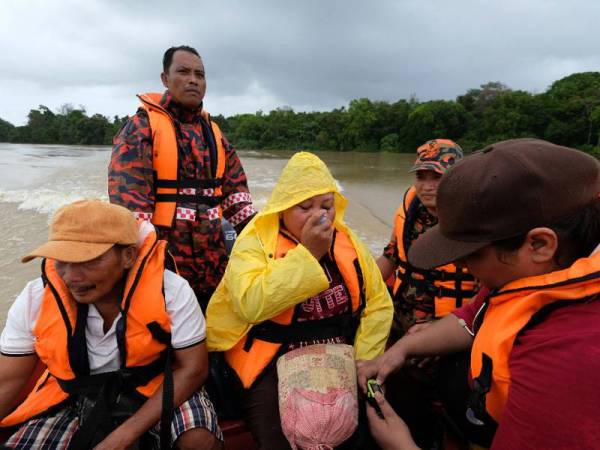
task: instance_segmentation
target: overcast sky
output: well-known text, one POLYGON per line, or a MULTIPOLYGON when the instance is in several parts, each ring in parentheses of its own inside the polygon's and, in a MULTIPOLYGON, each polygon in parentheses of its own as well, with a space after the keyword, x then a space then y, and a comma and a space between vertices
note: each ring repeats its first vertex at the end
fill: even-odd
POLYGON ((553 81, 575 72, 600 70, 598 27, 600 20, 600 0, 504 0, 500 1, 366 0, 159 1, 123 0, 1 0, 0 5, 0 117, 16 125, 25 124, 28 111, 41 104, 55 110, 63 103, 85 106, 89 114, 100 113, 107 116, 132 114, 137 107, 135 93, 162 90, 160 79, 162 52, 171 45, 191 44, 203 55, 208 85, 205 106, 211 113, 229 115, 288 106, 296 110, 326 110, 347 105, 353 98, 394 101, 414 95, 420 100, 451 99, 488 81, 500 81, 512 88, 542 93, 553 81))

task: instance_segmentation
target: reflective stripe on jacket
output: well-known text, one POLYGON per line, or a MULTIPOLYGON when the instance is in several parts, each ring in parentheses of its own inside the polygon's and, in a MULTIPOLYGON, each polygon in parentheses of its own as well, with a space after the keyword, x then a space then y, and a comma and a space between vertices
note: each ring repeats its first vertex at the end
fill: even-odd
MULTIPOLYGON (((87 305, 77 304, 56 271, 53 260, 43 260, 43 276, 45 288, 38 318, 33 330, 36 353, 47 368, 29 395, 21 405, 1 422, 1 426, 10 426, 21 423, 44 412, 68 399, 71 386, 84 385, 86 379, 105 375, 89 375, 85 329, 87 318, 87 305)), ((170 334, 170 319, 166 310, 163 292, 166 241, 158 241, 153 231, 147 237, 139 250, 135 264, 128 272, 121 306, 122 314, 117 323, 117 340, 120 352, 121 373, 129 376, 136 390, 145 397, 151 396, 162 383, 164 367, 163 357, 168 346, 158 341, 151 330, 157 327, 170 334), (143 384, 133 381, 132 376, 143 384)))
POLYGON ((410 239, 411 229, 414 225, 414 214, 419 203, 414 186, 406 191, 402 204, 395 214, 395 223, 396 239, 399 264, 396 274, 393 291, 393 296, 402 295, 401 286, 406 283, 420 288, 434 297, 435 309, 435 318, 440 318, 445 316, 469 301, 474 294, 475 282, 473 276, 468 273, 466 269, 459 268, 452 263, 430 270, 418 269, 409 264, 406 255, 411 244, 410 239))
MULTIPOLYGON (((225 359, 237 374, 245 388, 250 387, 256 379, 273 359, 281 347, 281 342, 269 342, 258 337, 252 338, 250 345, 248 340, 254 328, 252 328, 233 348, 225 353, 225 359)), ((357 260, 357 254, 348 237, 344 233, 336 232, 333 252, 334 260, 343 278, 351 298, 352 313, 356 313, 362 305, 362 282, 359 278, 355 264, 357 260)), ((296 243, 280 234, 276 251, 275 258, 284 258, 288 251, 296 247, 296 243)), ((288 326, 292 323, 295 309, 295 305, 269 320, 275 323, 288 326)), ((344 330, 339 328, 339 335, 344 334, 344 330)), ((315 339, 321 336, 314 336, 315 339)))
POLYGON ((222 134, 217 124, 210 120, 209 114, 204 110, 200 113, 204 121, 209 124, 213 137, 205 131, 205 139, 210 148, 212 139, 216 148, 217 157, 216 171, 210 180, 196 180, 178 179, 178 148, 175 128, 171 116, 160 104, 161 93, 148 93, 138 96, 142 103, 142 107, 148 113, 153 143, 153 167, 156 175, 155 184, 156 193, 155 200, 155 210, 151 220, 153 224, 168 227, 172 226, 178 202, 199 203, 218 208, 218 216, 221 217, 221 208, 223 176, 225 171, 226 157, 222 134))
POLYGON ((471 353, 471 368, 474 392, 473 399, 477 404, 471 405, 480 420, 486 420, 486 413, 496 422, 500 422, 507 399, 511 381, 509 366, 509 358, 518 335, 530 322, 535 315, 546 307, 567 306, 569 302, 581 301, 600 294, 600 251, 591 257, 579 259, 569 268, 543 275, 521 279, 510 283, 502 288, 499 292, 488 297, 487 308, 481 326, 477 331, 471 353))

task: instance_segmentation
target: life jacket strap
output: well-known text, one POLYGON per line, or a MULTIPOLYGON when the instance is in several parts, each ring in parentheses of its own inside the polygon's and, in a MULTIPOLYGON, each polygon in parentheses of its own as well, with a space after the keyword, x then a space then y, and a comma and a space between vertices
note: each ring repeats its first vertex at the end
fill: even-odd
POLYGON ((154 321, 146 325, 147 327, 156 340, 167 346, 166 351, 164 369, 162 405, 160 435, 160 444, 161 450, 169 450, 171 447, 171 423, 173 418, 174 410, 173 402, 174 398, 174 387, 172 365, 172 357, 173 349, 171 343, 171 334, 160 327, 158 323, 154 321))
MULTIPOLYGON (((468 402, 469 408, 472 412, 473 416, 480 421, 481 426, 488 421, 489 415, 486 410, 486 394, 491 390, 492 379, 493 363, 491 357, 484 353, 482 353, 482 366, 480 374, 475 378, 473 378, 471 390, 468 402)), ((472 422, 478 424, 474 419, 472 422)))
POLYGON ((195 194, 184 194, 178 193, 176 194, 155 194, 155 201, 158 202, 179 203, 177 204, 186 203, 191 203, 201 205, 206 205, 211 208, 220 205, 223 198, 223 196, 210 196, 195 194))
POLYGON ((156 172, 154 172, 155 178, 154 182, 155 190, 162 188, 175 189, 175 193, 165 193, 155 192, 155 202, 182 203, 192 203, 201 205, 204 204, 210 207, 214 207, 220 205, 223 199, 223 195, 207 195, 205 191, 209 189, 216 190, 216 193, 221 192, 217 189, 222 187, 223 181, 223 177, 205 180, 184 179, 170 180, 156 178, 156 172), (195 193, 183 193, 187 189, 194 189, 195 193))
MULTIPOLYGON (((80 377, 70 380, 58 380, 62 389, 69 394, 92 399, 94 406, 87 413, 81 426, 73 436, 69 450, 89 449, 99 442, 98 440, 107 435, 115 428, 111 414, 111 410, 121 396, 126 395, 136 398, 142 397, 135 391, 136 387, 145 385, 162 372, 164 372, 162 413, 161 418, 162 423, 170 424, 173 416, 173 398, 174 394, 171 357, 170 334, 161 328, 157 322, 152 322, 146 326, 156 340, 168 346, 156 360, 145 366, 131 367, 111 372, 80 377)), ((170 449, 170 425, 161 428, 161 450, 170 449)))
POLYGON ((151 363, 145 366, 131 367, 110 372, 93 375, 78 377, 71 380, 67 380, 57 379, 62 390, 72 395, 84 395, 88 396, 97 395, 105 384, 116 382, 125 389, 133 389, 146 384, 163 371, 166 359, 166 351, 163 351, 160 357, 151 363))
POLYGON ((253 326, 248 333, 244 348, 245 352, 249 352, 255 338, 266 342, 282 344, 299 341, 304 341, 328 339, 343 336, 352 339, 356 331, 355 322, 355 314, 349 313, 339 315, 323 319, 299 322, 294 322, 288 325, 281 324, 269 320, 253 326))
MULTIPOLYGON (((471 274, 461 271, 453 272, 449 272, 437 270, 425 270, 416 268, 409 263, 401 260, 398 265, 405 271, 399 271, 398 275, 401 279, 402 284, 408 283, 415 287, 424 291, 435 297, 442 298, 444 297, 456 299, 456 307, 462 306, 463 299, 468 299, 474 296, 476 292, 474 289, 466 289, 462 288, 464 281, 470 282, 475 280, 471 274), (435 281, 439 282, 448 281, 454 281, 454 287, 450 288, 443 286, 436 286, 435 281), (422 278, 413 276, 414 273, 422 278)), ((397 290, 396 296, 402 295, 402 290, 397 290)))
POLYGON ((437 286, 432 283, 425 280, 416 279, 412 278, 410 284, 417 288, 420 288, 436 297, 464 298, 470 298, 474 296, 476 292, 472 289, 455 289, 449 288, 442 286, 437 286))
POLYGON ((81 351, 82 348, 87 348, 85 333, 89 308, 89 304, 77 303, 77 318, 73 334, 67 336, 67 348, 70 364, 73 371, 76 375, 76 377, 83 376, 89 376, 90 372, 89 367, 89 359, 87 351, 81 351))
POLYGON ((482 368, 479 376, 473 379, 471 390, 467 404, 466 417, 470 423, 479 427, 478 438, 481 442, 477 444, 484 445, 486 448, 490 446, 496 431, 498 424, 490 414, 486 411, 486 394, 491 390, 493 363, 491 357, 484 353, 482 355, 482 368))
MULTIPOLYGON (((463 282, 474 282, 475 280, 473 276, 459 268, 455 272, 433 269, 421 269, 413 266, 407 261, 400 259, 399 266, 402 270, 397 270, 397 276, 401 281, 402 284, 409 283, 414 286, 423 288, 432 295, 439 298, 448 297, 456 299, 456 307, 462 306, 463 300, 471 298, 476 293, 471 289, 462 289, 463 282), (438 287, 434 285, 435 281, 440 282, 450 281, 454 282, 454 288, 438 287), (412 275, 416 273, 417 279, 412 275)), ((417 196, 413 195, 412 199, 407 206, 410 189, 405 192, 403 203, 405 218, 402 236, 404 251, 406 256, 412 243, 410 237, 418 215, 418 208, 421 203, 417 196)), ((400 289, 396 295, 400 295, 400 289)))
POLYGON ((403 269, 412 273, 417 274, 430 281, 458 281, 456 280, 465 281, 474 281, 475 279, 472 275, 467 272, 458 271, 454 272, 445 271, 434 269, 421 269, 412 265, 406 261, 400 260, 398 264, 403 269))
POLYGON ((158 188, 167 188, 190 189, 207 189, 221 187, 223 184, 223 178, 216 178, 203 180, 191 179, 181 179, 175 180, 159 179, 155 179, 155 186, 158 188))
POLYGON ((78 378, 72 381, 58 380, 61 388, 70 393, 78 396, 80 405, 91 404, 90 408, 81 408, 80 417, 80 426, 74 434, 69 445, 69 450, 83 450, 92 448, 100 442, 118 426, 113 413, 118 408, 122 419, 124 411, 117 407, 125 401, 125 397, 133 400, 126 402, 128 406, 126 414, 134 414, 145 400, 131 385, 132 380, 126 370, 120 370, 112 372, 78 378))

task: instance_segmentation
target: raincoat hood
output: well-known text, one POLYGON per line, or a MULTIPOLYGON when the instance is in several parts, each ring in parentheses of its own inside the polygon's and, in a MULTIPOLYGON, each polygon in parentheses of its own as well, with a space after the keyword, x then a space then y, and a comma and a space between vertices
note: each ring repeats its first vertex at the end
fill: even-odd
POLYGON ((265 207, 257 216, 264 216, 281 212, 312 197, 330 192, 334 192, 336 212, 343 213, 348 201, 341 195, 337 184, 324 162, 314 154, 307 152, 299 152, 292 156, 284 168, 276 185, 265 207))
MULTIPOLYGON (((266 205, 256 216, 253 220, 255 226, 260 230, 269 230, 270 234, 278 235, 280 213, 312 197, 330 192, 334 193, 335 218, 333 224, 338 226, 343 224, 343 217, 347 204, 346 198, 341 194, 337 183, 323 161, 314 154, 307 152, 300 152, 293 155, 284 168, 266 205)), ((261 238, 267 240, 267 236, 261 233, 261 238)))

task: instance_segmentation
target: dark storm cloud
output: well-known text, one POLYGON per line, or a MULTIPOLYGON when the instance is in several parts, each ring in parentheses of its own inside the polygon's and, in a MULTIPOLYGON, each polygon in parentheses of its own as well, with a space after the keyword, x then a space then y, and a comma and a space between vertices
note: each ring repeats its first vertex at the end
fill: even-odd
POLYGON ((327 109, 346 105, 353 98, 366 97, 393 101, 415 95, 422 100, 441 98, 451 99, 487 81, 501 81, 513 88, 541 92, 554 80, 577 71, 598 70, 600 57, 596 47, 595 30, 600 13, 600 3, 592 0, 568 2, 554 1, 401 1, 313 0, 301 1, 144 2, 140 1, 15 1, 0 4, 0 94, 5 100, 0 108, 0 117, 22 123, 28 110, 42 103, 54 108, 65 102, 87 105, 88 111, 110 115, 131 113, 135 108, 134 92, 160 89, 161 56, 167 46, 185 43, 195 46, 205 59, 208 81, 207 103, 212 111, 230 114, 287 105, 297 110, 327 109))

